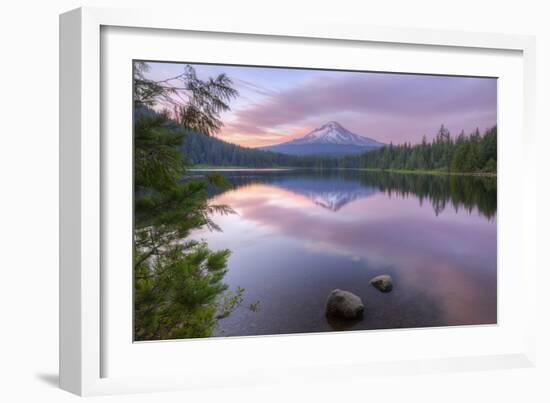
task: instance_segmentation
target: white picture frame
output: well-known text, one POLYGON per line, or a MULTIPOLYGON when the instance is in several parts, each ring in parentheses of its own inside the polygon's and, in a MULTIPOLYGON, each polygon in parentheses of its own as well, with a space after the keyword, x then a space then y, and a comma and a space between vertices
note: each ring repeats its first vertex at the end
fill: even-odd
MULTIPOLYGON (((62 388, 80 395, 127 393, 231 385, 241 385, 309 379, 330 379, 360 376, 519 367, 533 366, 535 362, 535 318, 530 316, 535 310, 535 284, 515 292, 522 305, 512 309, 513 278, 527 279, 536 277, 535 243, 528 240, 528 234, 534 234, 536 222, 534 200, 523 190, 506 198, 506 216, 501 216, 501 186, 508 181, 520 182, 520 189, 532 189, 535 183, 534 142, 535 41, 531 36, 373 27, 341 24, 300 24, 258 21, 201 19, 157 11, 82 8, 60 15, 60 382, 62 388), (178 40, 177 33, 192 32, 195 37, 215 33, 219 37, 235 35, 274 42, 295 41, 305 46, 316 40, 327 41, 336 48, 342 44, 365 44, 410 46, 425 49, 466 51, 480 55, 492 52, 512 52, 514 61, 510 61, 510 86, 518 98, 508 108, 520 106, 522 111, 505 123, 522 134, 515 139, 522 145, 515 150, 521 154, 522 167, 514 171, 499 162, 499 265, 506 254, 516 264, 515 271, 498 269, 505 281, 499 281, 499 325, 491 327, 439 329, 421 331, 345 332, 334 334, 237 338, 201 341, 142 343, 137 350, 125 334, 115 335, 128 349, 113 342, 105 328, 112 323, 112 299, 104 281, 110 278, 104 270, 107 265, 103 232, 114 215, 105 215, 112 166, 105 148, 117 146, 101 135, 111 130, 102 110, 103 94, 108 92, 102 79, 106 43, 102 33, 110 27, 170 33, 172 41, 178 40), (421 351, 415 355, 407 355, 398 348, 390 358, 356 356, 343 360, 331 356, 321 357, 315 355, 316 349, 344 343, 351 350, 368 339, 368 343, 401 343, 411 339, 411 345, 433 346, 433 352, 421 351), (186 362, 167 360, 177 349, 189 352, 215 350, 227 359, 243 361, 231 367, 209 370, 208 365, 199 366, 200 354, 190 354, 186 362), (149 359, 148 368, 162 361, 168 369, 158 373, 133 371, 121 365, 115 372, 107 368, 106 362, 123 350, 117 359, 131 363, 133 354, 141 354, 140 360, 149 359), (464 340, 463 349, 438 348, 438 340, 464 340), (475 349, 476 340, 496 341, 492 350, 482 341, 475 349), (292 357, 277 358, 284 350, 293 352, 292 357), (502 309, 514 310, 510 317, 502 316, 502 309), (514 252, 509 250, 513 241, 519 241, 514 252)), ((499 136, 499 153, 513 147, 510 143, 502 146, 499 136)), ((130 46, 126 58, 133 57, 130 46)), ((479 66, 489 72, 493 67, 479 66)), ((212 355, 207 363, 215 362, 212 355)))

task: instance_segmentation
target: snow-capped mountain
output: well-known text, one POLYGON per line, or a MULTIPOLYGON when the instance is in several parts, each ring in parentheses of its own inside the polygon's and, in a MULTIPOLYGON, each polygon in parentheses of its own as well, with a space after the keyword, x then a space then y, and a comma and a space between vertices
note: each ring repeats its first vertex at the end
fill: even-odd
POLYGON ((374 146, 381 146, 384 145, 372 139, 358 135, 346 129, 337 122, 331 121, 314 130, 308 134, 300 138, 290 141, 284 144, 339 144, 363 146, 371 147, 374 146))
POLYGON ((346 129, 337 122, 331 121, 316 129, 304 136, 284 143, 262 148, 265 150, 295 155, 311 155, 315 154, 332 155, 341 155, 357 153, 366 151, 384 146, 384 144, 370 138, 358 135, 346 129))

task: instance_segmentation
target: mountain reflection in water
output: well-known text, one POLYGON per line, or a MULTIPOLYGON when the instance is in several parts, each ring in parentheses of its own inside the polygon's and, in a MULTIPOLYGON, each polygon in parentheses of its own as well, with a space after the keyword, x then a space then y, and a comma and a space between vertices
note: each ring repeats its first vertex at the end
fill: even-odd
POLYGON ((226 191, 211 189, 211 203, 230 205, 238 214, 212 216, 223 232, 211 232, 205 229, 194 232, 192 238, 207 240, 211 248, 232 250, 226 280, 231 288, 245 287, 245 300, 241 307, 218 324, 217 336, 297 333, 349 329, 372 329, 496 323, 496 178, 400 174, 352 171, 225 171, 225 175, 234 187, 226 191), (347 289, 360 296, 366 307, 363 319, 355 323, 329 323, 324 314, 324 303, 329 292, 335 288, 347 289), (386 272, 394 278, 394 290, 387 294, 380 293, 369 284, 370 277, 386 272), (246 306, 260 300, 259 310, 253 311, 246 306))

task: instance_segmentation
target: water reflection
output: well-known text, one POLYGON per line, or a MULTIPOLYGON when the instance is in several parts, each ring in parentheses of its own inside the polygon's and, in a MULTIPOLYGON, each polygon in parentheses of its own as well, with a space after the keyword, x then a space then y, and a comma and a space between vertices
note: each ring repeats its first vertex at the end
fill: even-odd
POLYGON ((302 178, 294 178, 280 181, 277 185, 281 188, 285 189, 297 194, 304 195, 317 205, 332 211, 338 211, 344 206, 353 201, 374 195, 376 191, 375 187, 366 186, 355 181, 343 181, 336 178, 324 178, 320 181, 319 178, 304 177, 302 178))
POLYGON ((366 329, 492 323, 496 322, 496 178, 429 176, 350 171, 315 172, 307 171, 281 172, 224 172, 234 186, 230 191, 212 195, 212 202, 230 205, 239 214, 213 217, 224 232, 197 231, 193 236, 206 239, 212 248, 227 248, 233 251, 226 279, 232 287, 239 285, 246 289, 244 306, 219 323, 218 335, 268 334, 353 329, 366 329), (324 303, 329 292, 335 288, 347 289, 360 296, 366 307, 363 320, 352 323, 329 323, 324 315, 324 303), (370 277, 386 272, 394 277, 394 290, 387 294, 380 293, 369 284, 370 277), (261 307, 257 313, 246 309, 247 304, 261 300, 261 307))
MULTIPOLYGON (((437 216, 448 206, 456 211, 460 208, 464 208, 469 212, 477 211, 489 219, 494 217, 497 207, 497 182, 495 177, 406 174, 383 172, 348 170, 313 171, 296 171, 225 171, 224 174, 229 178, 235 189, 259 183, 270 184, 297 194, 304 195, 317 205, 336 211, 352 201, 368 197, 379 191, 386 193, 390 198, 394 195, 404 198, 415 195, 421 205, 425 202, 429 202, 437 216)), ((211 189, 211 194, 215 194, 216 190, 211 189)))

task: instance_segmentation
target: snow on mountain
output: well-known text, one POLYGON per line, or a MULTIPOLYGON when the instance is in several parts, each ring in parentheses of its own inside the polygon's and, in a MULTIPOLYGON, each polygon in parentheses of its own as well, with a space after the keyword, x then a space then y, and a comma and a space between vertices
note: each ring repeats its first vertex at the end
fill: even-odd
POLYGON ((340 156, 363 152, 384 146, 384 144, 370 138, 358 135, 346 129, 337 122, 331 121, 316 129, 304 136, 287 142, 271 146, 263 147, 260 149, 292 155, 325 155, 340 156))
POLYGON ((284 143, 282 144, 293 144, 297 145, 302 144, 331 144, 352 145, 370 147, 378 147, 384 145, 375 140, 358 135, 346 129, 337 122, 331 121, 300 138, 284 143))

